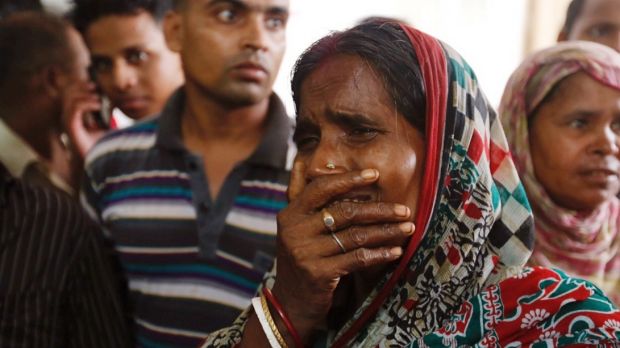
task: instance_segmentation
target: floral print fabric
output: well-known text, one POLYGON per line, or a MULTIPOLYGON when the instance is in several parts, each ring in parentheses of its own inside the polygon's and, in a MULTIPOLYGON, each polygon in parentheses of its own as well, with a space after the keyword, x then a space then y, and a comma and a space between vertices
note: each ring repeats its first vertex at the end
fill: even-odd
POLYGON ((463 304, 450 320, 438 330, 415 341, 408 347, 458 347, 462 346, 485 347, 559 347, 571 345, 592 345, 616 347, 620 339, 620 313, 597 287, 587 281, 571 278, 559 271, 539 267, 525 268, 521 274, 489 287, 477 296, 463 304))

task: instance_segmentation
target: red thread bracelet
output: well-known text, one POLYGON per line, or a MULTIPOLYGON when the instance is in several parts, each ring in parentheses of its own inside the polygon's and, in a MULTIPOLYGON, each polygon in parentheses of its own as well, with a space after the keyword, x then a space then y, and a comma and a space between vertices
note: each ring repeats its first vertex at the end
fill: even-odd
POLYGON ((300 336, 294 327, 280 304, 272 293, 268 287, 264 286, 262 291, 266 298, 269 302, 276 310, 279 316, 284 323, 294 342, 296 347, 303 348, 304 346, 300 336))

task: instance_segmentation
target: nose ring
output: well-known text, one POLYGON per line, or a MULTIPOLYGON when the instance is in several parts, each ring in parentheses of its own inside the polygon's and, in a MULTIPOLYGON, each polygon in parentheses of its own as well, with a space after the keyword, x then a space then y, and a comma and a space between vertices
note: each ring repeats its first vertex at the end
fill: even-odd
POLYGON ((336 168, 335 164, 331 162, 329 162, 326 164, 326 168, 332 170, 336 168))

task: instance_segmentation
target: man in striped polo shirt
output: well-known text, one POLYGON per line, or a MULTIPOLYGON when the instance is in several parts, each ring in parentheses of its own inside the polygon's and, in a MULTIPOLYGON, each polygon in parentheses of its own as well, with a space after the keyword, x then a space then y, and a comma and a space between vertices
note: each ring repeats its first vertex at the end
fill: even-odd
POLYGON ((186 84, 172 96, 159 116, 105 136, 87 156, 83 200, 88 210, 99 219, 114 242, 127 275, 134 312, 137 345, 148 347, 194 347, 210 332, 229 325, 249 303, 265 272, 271 267, 275 253, 276 213, 286 204, 286 188, 294 148, 291 144, 292 123, 279 99, 271 90, 284 53, 289 0, 188 0, 176 1, 174 10, 165 17, 164 26, 168 47, 181 54, 186 84))

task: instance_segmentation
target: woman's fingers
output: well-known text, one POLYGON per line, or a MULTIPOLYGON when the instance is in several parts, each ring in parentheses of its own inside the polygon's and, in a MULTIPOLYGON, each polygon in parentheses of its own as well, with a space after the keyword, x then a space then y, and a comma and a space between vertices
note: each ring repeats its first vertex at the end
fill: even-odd
POLYGON ((333 232, 355 225, 373 224, 406 221, 410 220, 411 210, 405 205, 395 203, 373 202, 366 203, 354 202, 337 202, 315 214, 316 218, 312 219, 317 226, 318 231, 333 232))
POLYGON ((309 211, 315 210, 327 204, 335 197, 349 192, 357 187, 366 186, 376 181, 379 176, 379 172, 375 169, 367 169, 360 171, 354 171, 341 174, 325 175, 316 178, 304 187, 304 193, 297 202, 304 210, 309 211))
POLYGON ((389 223, 378 225, 359 225, 353 226, 333 234, 327 234, 322 242, 328 246, 321 249, 322 256, 331 256, 351 252, 360 248, 369 248, 394 247, 402 246, 406 239, 412 235, 414 231, 414 225, 411 221, 401 223, 389 223))
POLYGON ((328 258, 324 258, 318 261, 318 264, 315 270, 321 270, 321 274, 315 275, 314 279, 318 279, 327 280, 345 276, 354 272, 364 270, 370 267, 389 263, 396 260, 402 255, 403 251, 402 247, 398 246, 392 247, 370 248, 359 248, 343 254, 328 258))
POLYGON ((415 228, 413 222, 403 222, 399 223, 389 223, 370 225, 355 225, 334 233, 327 232, 321 236, 317 236, 312 243, 306 243, 302 245, 303 251, 294 252, 301 259, 320 257, 324 257, 328 258, 332 256, 350 252, 356 249, 363 248, 398 247, 403 245, 406 239, 410 237, 414 232, 415 228))
POLYGON ((305 186, 305 177, 304 179, 305 166, 302 161, 295 161, 292 169, 287 192, 288 196, 288 200, 291 201, 295 200, 303 190, 305 186))

